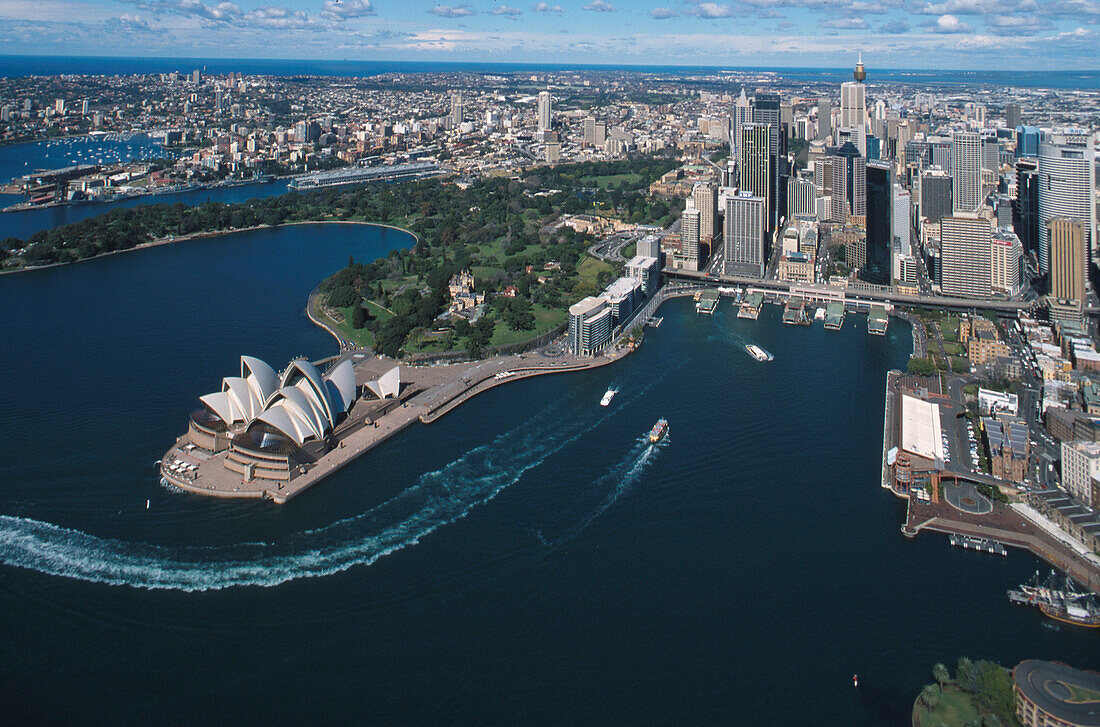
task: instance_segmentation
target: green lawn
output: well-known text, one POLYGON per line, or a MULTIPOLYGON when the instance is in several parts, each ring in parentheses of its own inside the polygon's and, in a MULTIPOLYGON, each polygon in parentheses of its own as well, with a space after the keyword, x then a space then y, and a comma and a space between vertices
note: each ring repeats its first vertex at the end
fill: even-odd
POLYGON ((961 356, 965 355, 965 349, 961 344, 948 342, 945 341, 943 345, 944 350, 950 355, 957 356, 961 356))
POLYGON ((617 186, 621 182, 626 182, 627 186, 639 183, 642 179, 641 175, 634 173, 623 173, 623 174, 596 176, 589 176, 583 177, 579 180, 582 185, 590 187, 594 186, 602 188, 607 188, 613 186, 617 186))
POLYGON ((614 268, 610 264, 593 257, 586 257, 577 267, 577 277, 590 280, 595 283, 601 271, 613 272, 614 268))
POLYGON ((969 723, 981 720, 981 715, 973 703, 970 695, 952 686, 948 686, 940 698, 935 708, 929 712, 918 700, 914 708, 914 724, 923 727, 937 727, 941 725, 948 727, 961 727, 969 723))
POLYGON ((526 331, 514 331, 509 328, 501 321, 497 321, 490 344, 492 346, 506 345, 521 342, 544 334, 565 322, 567 315, 566 310, 550 310, 536 303, 533 308, 536 324, 534 330, 526 331))
POLYGON ((382 321, 392 318, 394 314, 391 311, 372 301, 365 301, 365 306, 371 316, 382 321))

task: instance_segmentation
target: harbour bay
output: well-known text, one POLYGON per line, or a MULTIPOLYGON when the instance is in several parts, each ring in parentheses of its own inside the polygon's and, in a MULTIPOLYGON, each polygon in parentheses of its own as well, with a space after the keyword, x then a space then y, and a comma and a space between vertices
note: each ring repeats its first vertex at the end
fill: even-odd
POLYGON ((210 501, 162 489, 152 462, 182 428, 189 408, 247 353, 274 361, 332 354, 333 340, 303 314, 308 290, 352 256, 366 261, 410 242, 401 232, 356 226, 304 225, 197 240, 0 279, 0 299, 13 320, 0 355, 12 383, 0 420, 0 593, 11 626, 0 655, 23 666, 3 687, 6 703, 29 705, 22 721, 136 721, 170 713, 205 721, 329 720, 380 723, 679 721, 799 723, 812 711, 822 723, 896 724, 905 717, 930 663, 965 654, 1012 663, 1032 655, 1097 669, 1097 635, 1044 626, 1037 613, 1009 605, 1003 593, 1042 565, 1021 551, 1000 559, 951 549, 940 535, 907 540, 898 531, 903 508, 878 486, 885 370, 903 367, 912 345, 908 326, 894 319, 885 338, 867 336, 862 316, 850 316, 842 331, 782 326, 778 310, 767 306, 757 322, 739 321, 727 302, 712 317, 696 316, 688 300, 669 301, 638 351, 610 367, 508 384, 482 394, 432 426, 413 426, 287 506, 210 501), (670 422, 670 440, 652 448, 642 438, 659 416, 670 422), (742 348, 755 342, 776 356, 769 364, 753 361, 742 348), (621 392, 606 410, 596 404, 611 384, 621 392), (48 698, 58 680, 66 684, 66 700, 48 698))

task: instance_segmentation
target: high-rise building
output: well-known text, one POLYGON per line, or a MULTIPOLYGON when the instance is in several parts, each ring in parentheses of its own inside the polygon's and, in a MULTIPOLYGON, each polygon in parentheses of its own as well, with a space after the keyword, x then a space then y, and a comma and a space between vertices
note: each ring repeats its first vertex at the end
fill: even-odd
POLYGON ((832 134, 832 104, 831 99, 819 98, 817 104, 817 140, 823 141, 832 134))
POLYGON ((55 112, 59 115, 65 115, 65 100, 62 98, 57 98, 55 101, 55 112))
POLYGON ((1014 103, 1005 104, 1005 126, 1009 129, 1014 129, 1021 125, 1021 105, 1014 103))
POLYGON ((934 166, 929 168, 921 175, 920 188, 920 216, 934 223, 939 223, 944 217, 952 214, 953 197, 952 192, 952 180, 945 170, 934 166))
POLYGON ((451 94, 451 109, 450 118, 452 127, 456 128, 461 125, 464 120, 464 110, 463 101, 461 93, 456 92, 451 94))
MULTIPOLYGON (((751 104, 745 94, 744 87, 742 87, 740 95, 734 105, 733 121, 734 147, 739 147, 741 136, 741 129, 744 125, 753 121, 753 113, 751 104)), ((731 156, 733 148, 731 146, 731 156)))
MULTIPOLYGON (((911 235, 911 193, 895 182, 892 189, 893 209, 893 234, 895 246, 900 253, 905 254, 910 253, 911 235)), ((870 173, 868 173, 868 182, 870 185, 870 173)))
POLYGON ((993 292, 1010 296, 1014 296, 1020 291, 1021 279, 1022 244, 1011 228, 1003 227, 994 230, 991 240, 991 259, 990 284, 993 292))
POLYGON ((81 114, 86 116, 89 112, 89 99, 83 99, 81 103, 81 114))
POLYGON ((1016 164, 1016 197, 1013 203, 1013 228, 1022 243, 1025 253, 1037 252, 1039 243, 1038 186, 1037 160, 1020 158, 1016 164))
POLYGON ((961 216, 957 215, 943 218, 941 224, 940 277, 941 288, 944 295, 979 298, 988 298, 991 294, 991 254, 992 226, 989 220, 973 215, 961 216))
POLYGON ((609 343, 612 326, 612 310, 605 299, 591 296, 569 307, 569 333, 570 347, 573 353, 579 355, 593 355, 601 350, 609 343))
POLYGON ((1048 221, 1048 238, 1050 242, 1050 297, 1058 301, 1075 302, 1078 308, 1084 302, 1086 294, 1086 275, 1087 261, 1085 253, 1085 241, 1084 226, 1080 221, 1063 218, 1054 218, 1048 221))
POLYGON ((1000 167, 1000 145, 998 139, 993 136, 983 136, 981 140, 981 167, 982 171, 998 172, 1000 167))
POLYGON ((598 121, 593 117, 587 117, 584 121, 584 146, 592 148, 602 148, 606 142, 606 123, 598 121))
POLYGON ((538 101, 538 131, 546 131, 552 129, 552 118, 551 97, 550 92, 548 90, 539 92, 538 101))
POLYGON ((778 225, 778 215, 780 196, 780 176, 786 176, 783 166, 786 149, 786 135, 783 131, 782 121, 781 100, 779 95, 774 93, 761 93, 756 95, 753 112, 753 122, 767 124, 769 128, 769 138, 768 157, 770 188, 767 196, 768 208, 768 230, 775 230, 778 225))
POLYGON ((1100 443, 1090 442, 1062 442, 1062 485, 1077 500, 1091 507, 1100 505, 1092 501, 1092 480, 1100 477, 1100 443))
POLYGON ((840 127, 849 127, 866 126, 867 122, 865 87, 862 82, 846 82, 841 84, 841 110, 840 127))
POLYGON ((693 188, 692 197, 695 207, 699 212, 699 236, 701 241, 705 240, 712 241, 715 237, 718 226, 718 211, 717 207, 718 193, 718 186, 711 181, 697 183, 693 188))
POLYGON ((696 209, 693 200, 689 198, 680 219, 680 233, 681 245, 680 254, 676 257, 685 270, 698 271, 700 267, 700 210, 696 209))
POLYGON ((1042 273, 1049 273, 1049 229, 1047 223, 1058 216, 1082 222, 1085 228, 1085 248, 1090 260, 1097 260, 1099 250, 1093 243, 1093 236, 1096 226, 1096 214, 1094 198, 1093 145, 1089 134, 1052 134, 1047 142, 1040 145, 1038 160, 1038 180, 1039 266, 1042 273))
POLYGON ((866 184, 866 169, 867 161, 853 142, 849 141, 837 148, 828 150, 827 157, 833 160, 833 183, 831 191, 835 204, 839 204, 842 199, 847 206, 847 215, 864 216, 866 212, 867 189, 866 184))
POLYGON ((545 146, 545 161, 549 164, 557 164, 560 160, 560 143, 557 141, 548 141, 545 146))
POLYGON ((976 212, 982 203, 981 162, 981 141, 979 135, 973 132, 952 132, 951 155, 953 198, 953 210, 956 214, 976 212))
POLYGON ((767 207, 767 200, 763 197, 754 195, 750 192, 744 191, 738 194, 726 196, 724 242, 724 273, 728 275, 744 275, 762 278, 765 268, 765 242, 767 207))
POLYGON ((739 179, 740 188, 762 198, 769 203, 772 186, 771 180, 772 170, 769 156, 771 125, 753 122, 743 125, 738 159, 739 179))
POLYGON ((889 285, 891 281, 891 265, 893 244, 893 165, 887 162, 873 161, 866 165, 866 263, 858 272, 860 280, 877 285, 889 285))
POLYGON ((1040 131, 1037 127, 1027 126, 1016 126, 1016 154, 1017 158, 1034 158, 1038 156, 1040 140, 1040 131))
POLYGON ((791 177, 788 181, 787 204, 788 202, 787 219, 791 220, 797 217, 816 217, 816 187, 813 180, 807 176, 791 177))

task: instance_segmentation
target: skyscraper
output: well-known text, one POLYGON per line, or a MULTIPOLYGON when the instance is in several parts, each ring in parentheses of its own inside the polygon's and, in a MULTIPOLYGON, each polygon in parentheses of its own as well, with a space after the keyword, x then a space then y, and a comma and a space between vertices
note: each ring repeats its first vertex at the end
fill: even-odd
POLYGON ((464 111, 461 93, 456 92, 451 95, 451 110, 450 117, 452 127, 458 127, 464 120, 464 111))
POLYGON ((953 197, 952 190, 952 180, 943 169, 933 166, 928 169, 921 175, 920 200, 920 216, 934 223, 939 223, 944 217, 952 214, 953 197))
POLYGON ((943 295, 981 298, 991 296, 991 253, 992 227, 990 221, 974 215, 945 217, 941 222, 940 278, 943 295))
POLYGON ((865 87, 863 83, 866 73, 860 57, 853 74, 855 81, 841 83, 841 110, 840 127, 847 127, 866 126, 867 122, 865 87))
POLYGON ((1016 162, 1016 197, 1013 203, 1013 228, 1022 243, 1025 253, 1037 252, 1039 243, 1038 182, 1037 161, 1033 159, 1021 159, 1016 162))
POLYGON ((1051 263, 1050 274, 1050 297, 1061 302, 1072 302, 1079 309, 1086 296, 1086 267, 1084 226, 1080 221, 1063 218, 1055 218, 1048 221, 1048 235, 1050 242, 1051 263))
POLYGON ((832 120, 831 120, 832 106, 831 99, 819 98, 817 104, 818 115, 817 120, 817 139, 824 141, 832 132, 832 120))
POLYGON ((684 269, 695 271, 700 269, 700 211, 695 208, 693 200, 689 198, 680 219, 680 227, 681 249, 679 257, 684 269))
POLYGON ((780 176, 785 173, 781 166, 786 146, 786 135, 782 132, 781 109, 781 99, 777 93, 761 93, 756 96, 753 112, 753 122, 759 124, 767 124, 769 128, 769 137, 768 156, 770 188, 766 196, 768 204, 768 230, 777 229, 778 219, 780 176))
POLYGON ((744 275, 756 277, 762 277, 764 273, 765 261, 764 239, 766 226, 767 202, 765 198, 744 192, 726 197, 724 248, 724 272, 728 275, 744 275))
POLYGON ((827 157, 833 160, 833 175, 832 193, 834 201, 842 199, 846 205, 846 214, 861 216, 866 214, 867 189, 866 184, 866 160, 853 142, 846 142, 839 147, 829 150, 827 157))
POLYGON ((872 161, 866 165, 866 263, 859 271, 859 278, 866 282, 878 285, 889 285, 891 274, 891 259, 893 236, 893 183, 892 164, 880 161, 872 161))
POLYGON ((1014 103, 1005 104, 1005 126, 1009 129, 1014 129, 1021 125, 1021 105, 1014 103))
POLYGON ((1093 243, 1092 237, 1096 222, 1093 194, 1093 150, 1090 134, 1051 134, 1048 142, 1040 145, 1038 159, 1038 195, 1039 257, 1040 271, 1046 274, 1049 270, 1049 233, 1048 222, 1058 216, 1082 222, 1085 228, 1085 254, 1095 261, 1098 251, 1093 243))
POLYGON ((584 121, 584 126, 583 130, 584 136, 584 145, 587 147, 594 147, 598 148, 603 147, 606 141, 606 123, 597 121, 594 117, 587 117, 584 121))
POLYGON ((549 90, 540 91, 538 98, 538 132, 550 130, 552 126, 551 110, 551 96, 549 90))
POLYGON ((739 147, 741 136, 741 129, 744 124, 753 122, 753 114, 752 107, 745 94, 744 87, 742 87, 740 95, 734 105, 733 124, 734 140, 733 145, 739 147))
POLYGON ((953 191, 953 212, 958 213, 972 213, 977 211, 982 202, 981 167, 981 141, 979 135, 973 132, 953 132, 951 146, 952 183, 953 191))
POLYGON ((699 240, 713 240, 717 229, 718 212, 717 208, 718 192, 717 185, 709 181, 697 183, 693 188, 692 198, 695 207, 699 212, 699 240))
MULTIPOLYGON (((900 253, 905 254, 910 253, 911 223, 911 193, 895 182, 892 190, 893 208, 892 217, 893 225, 892 229, 895 246, 900 253)), ((868 181, 870 184, 870 173, 868 181)))
POLYGON ((1017 294, 1020 288, 1021 272, 1022 246, 1018 238, 1010 228, 1002 227, 993 231, 991 241, 991 288, 993 292, 1013 296, 1017 294))
POLYGON ((772 186, 772 169, 769 158, 771 125, 753 122, 743 125, 738 161, 740 188, 764 199, 769 202, 772 186))

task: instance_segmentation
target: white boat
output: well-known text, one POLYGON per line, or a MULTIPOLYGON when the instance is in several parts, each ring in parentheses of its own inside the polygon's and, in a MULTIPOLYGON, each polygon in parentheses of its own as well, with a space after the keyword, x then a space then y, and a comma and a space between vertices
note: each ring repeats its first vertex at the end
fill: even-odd
POLYGON ((614 388, 609 388, 605 393, 600 401, 600 406, 605 407, 609 405, 616 394, 617 394, 618 390, 614 388))
POLYGON ((824 320, 826 312, 824 308, 817 308, 814 318, 815 321, 819 321, 824 320))
POLYGON ((772 354, 753 344, 749 344, 745 346, 746 351, 757 361, 764 362, 773 360, 772 354))

